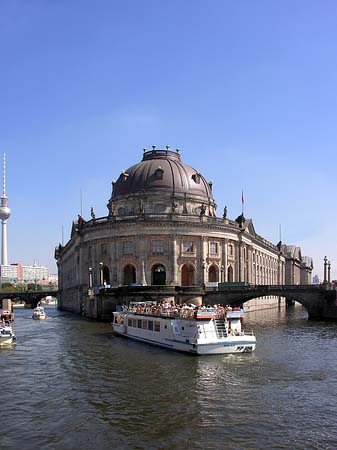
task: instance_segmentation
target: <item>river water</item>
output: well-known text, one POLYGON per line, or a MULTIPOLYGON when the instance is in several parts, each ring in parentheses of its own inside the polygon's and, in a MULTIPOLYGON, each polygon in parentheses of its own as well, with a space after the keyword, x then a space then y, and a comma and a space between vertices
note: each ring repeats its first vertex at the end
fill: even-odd
POLYGON ((12 349, 0 349, 1 399, 1 422, 0 449, 46 450, 165 449, 189 450, 200 449, 337 449, 337 323, 307 321, 306 313, 300 306, 291 310, 277 309, 247 314, 243 327, 248 331, 253 329, 257 337, 257 350, 252 354, 198 357, 176 353, 113 336, 110 324, 94 322, 47 307, 48 320, 44 321, 31 320, 32 310, 16 310, 14 326, 18 342, 12 349))

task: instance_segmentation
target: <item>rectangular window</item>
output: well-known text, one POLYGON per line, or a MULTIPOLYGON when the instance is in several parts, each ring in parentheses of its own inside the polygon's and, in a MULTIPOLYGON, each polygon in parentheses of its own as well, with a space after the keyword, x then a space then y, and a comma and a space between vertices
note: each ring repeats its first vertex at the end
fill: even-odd
POLYGON ((107 245, 108 244, 105 243, 101 244, 101 255, 107 255, 107 245))
POLYGON ((123 254, 132 254, 134 251, 134 243, 131 241, 126 241, 124 242, 123 243, 123 254))
POLYGON ((194 253, 194 243, 191 241, 187 241, 189 242, 184 242, 183 245, 183 252, 190 253, 194 253))
POLYGON ((152 241, 152 253, 155 254, 163 254, 164 252, 164 241, 160 240, 156 240, 152 241))
POLYGON ((219 254, 218 253, 218 243, 216 242, 210 242, 210 254, 215 255, 219 254))
POLYGON ((148 327, 148 321, 147 320, 143 320, 143 324, 142 328, 145 329, 149 328, 148 327))
POLYGON ((154 326, 154 331, 159 332, 160 332, 160 323, 159 321, 155 321, 154 326))
POLYGON ((140 319, 138 319, 137 323, 137 327, 140 328, 142 328, 142 320, 140 319))
POLYGON ((153 330, 153 321, 148 321, 148 330, 154 331, 153 330))
POLYGON ((92 248, 90 245, 88 248, 88 258, 90 259, 92 256, 92 248))

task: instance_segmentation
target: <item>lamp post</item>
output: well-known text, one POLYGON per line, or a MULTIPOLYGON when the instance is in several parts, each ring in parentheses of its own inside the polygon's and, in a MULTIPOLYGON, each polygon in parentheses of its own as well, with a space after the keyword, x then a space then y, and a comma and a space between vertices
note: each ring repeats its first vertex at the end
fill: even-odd
POLYGON ((100 262, 99 265, 99 271, 100 287, 104 286, 103 285, 103 262, 100 262))
POLYGON ((330 276, 331 267, 331 263, 332 262, 328 261, 328 283, 330 284, 331 281, 330 276))
POLYGON ((324 260, 324 278, 323 283, 326 284, 327 282, 327 258, 325 255, 324 260))
POLYGON ((92 269, 90 266, 88 270, 89 274, 89 288, 91 291, 93 284, 92 273, 92 269))

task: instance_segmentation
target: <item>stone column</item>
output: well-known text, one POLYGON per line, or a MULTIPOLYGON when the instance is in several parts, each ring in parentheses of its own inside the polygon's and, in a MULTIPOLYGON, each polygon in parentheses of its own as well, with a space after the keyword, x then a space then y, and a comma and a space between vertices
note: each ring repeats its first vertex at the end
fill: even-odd
POLYGON ((241 240, 238 244, 238 249, 239 253, 238 258, 239 256, 239 280, 240 282, 244 281, 244 264, 243 251, 242 244, 241 240))
POLYGON ((227 270, 228 260, 228 239, 224 239, 222 243, 223 248, 222 249, 222 257, 223 275, 223 282, 227 282, 228 280, 228 274, 227 270))
POLYGON ((247 247, 247 260, 248 258, 247 267, 247 280, 246 280, 248 283, 252 283, 252 249, 249 245, 249 247, 247 247))
POLYGON ((172 281, 174 286, 177 285, 178 285, 178 273, 177 254, 177 250, 176 235, 172 235, 171 237, 171 241, 172 249, 170 257, 171 255, 172 264, 171 268, 172 272, 172 281))
MULTIPOLYGON (((141 265, 140 270, 141 271, 140 276, 141 283, 147 285, 147 241, 144 235, 140 235, 139 238, 138 242, 139 248, 139 260, 141 265)), ((151 280, 150 283, 151 285, 151 280)))
POLYGON ((112 253, 112 264, 111 277, 112 285, 117 286, 119 283, 119 275, 117 271, 118 266, 119 268, 118 261, 118 248, 116 240, 113 240, 111 247, 112 253))
POLYGON ((206 247, 207 243, 207 237, 203 236, 202 235, 200 245, 201 251, 200 260, 201 266, 201 270, 202 276, 201 283, 206 283, 207 279, 206 273, 207 265, 206 259, 207 251, 206 247))
POLYGON ((147 285, 146 276, 146 270, 144 258, 141 262, 141 281, 140 281, 142 285, 147 285))

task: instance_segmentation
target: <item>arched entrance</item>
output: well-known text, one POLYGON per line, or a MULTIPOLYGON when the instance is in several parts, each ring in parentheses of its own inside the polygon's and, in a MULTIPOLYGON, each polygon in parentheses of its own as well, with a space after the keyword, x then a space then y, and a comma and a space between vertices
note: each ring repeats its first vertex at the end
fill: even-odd
POLYGON ((230 266, 228 268, 227 274, 227 278, 228 282, 233 282, 234 280, 233 268, 234 267, 230 266))
POLYGON ((166 272, 165 268, 162 264, 158 264, 152 267, 152 285, 165 285, 166 281, 166 272))
POLYGON ((110 271, 108 267, 106 266, 104 266, 103 271, 103 284, 104 286, 109 285, 110 285, 110 271))
POLYGON ((219 271, 216 265, 212 264, 209 268, 208 273, 208 281, 211 282, 218 282, 219 280, 219 271))
POLYGON ((130 264, 129 264, 124 267, 123 276, 123 284, 126 285, 137 282, 136 281, 136 271, 134 266, 130 264))
POLYGON ((191 286, 195 284, 195 278, 194 280, 195 271, 194 266, 190 264, 184 264, 181 269, 181 285, 184 286, 191 286))

